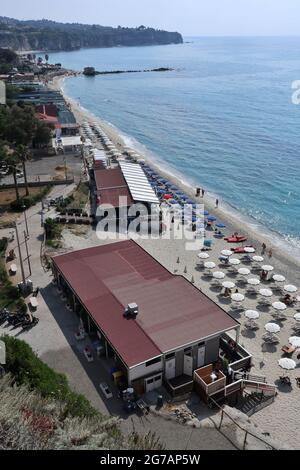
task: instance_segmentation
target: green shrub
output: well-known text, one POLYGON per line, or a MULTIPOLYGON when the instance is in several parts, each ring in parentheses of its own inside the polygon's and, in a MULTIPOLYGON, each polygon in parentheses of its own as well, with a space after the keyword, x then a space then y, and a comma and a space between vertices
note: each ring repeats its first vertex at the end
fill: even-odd
POLYGON ((2 256, 6 252, 8 244, 8 239, 6 237, 2 237, 4 238, 0 239, 0 256, 2 256))
POLYGON ((87 417, 98 416, 101 420, 101 415, 92 406, 85 397, 72 391, 69 386, 66 376, 53 370, 46 364, 40 360, 27 343, 10 336, 5 336, 1 338, 6 343, 6 370, 12 374, 17 385, 27 385, 30 389, 39 392, 44 398, 50 398, 64 402, 66 404, 65 411, 66 416, 79 417, 87 417))

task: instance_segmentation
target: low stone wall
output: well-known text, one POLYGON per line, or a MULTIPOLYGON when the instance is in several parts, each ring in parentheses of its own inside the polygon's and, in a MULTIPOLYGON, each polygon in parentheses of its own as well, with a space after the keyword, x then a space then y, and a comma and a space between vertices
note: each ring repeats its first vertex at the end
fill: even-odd
MULTIPOLYGON (((62 180, 51 180, 32 182, 28 182, 28 186, 31 187, 42 187, 50 185, 52 186, 73 184, 74 182, 74 178, 70 178, 72 179, 62 180)), ((0 186, 0 190, 11 189, 15 188, 15 185, 11 183, 12 184, 1 184, 0 186)), ((18 188, 22 188, 26 187, 25 183, 18 183, 18 188)))

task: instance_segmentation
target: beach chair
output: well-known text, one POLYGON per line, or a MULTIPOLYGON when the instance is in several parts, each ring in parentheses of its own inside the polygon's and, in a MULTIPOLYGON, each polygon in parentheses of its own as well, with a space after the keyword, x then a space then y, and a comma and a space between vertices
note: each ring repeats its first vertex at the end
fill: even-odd
POLYGON ((213 242, 212 240, 204 240, 204 243, 202 251, 209 250, 213 249, 212 248, 213 242))
POLYGON ((223 239, 225 236, 225 234, 221 232, 222 233, 215 233, 215 238, 219 239, 223 239))
POLYGON ((94 360, 91 350, 88 346, 84 349, 84 354, 88 362, 93 362, 94 360))
POLYGON ((224 256, 220 256, 219 259, 219 261, 223 264, 227 266, 231 266, 229 264, 229 257, 224 256))
POLYGON ((295 352, 297 348, 293 347, 295 346, 286 345, 281 348, 283 349, 281 349, 284 354, 291 355, 295 352))
POLYGON ((291 383, 291 382, 290 378, 287 376, 281 376, 279 379, 281 384, 289 386, 293 385, 291 383))

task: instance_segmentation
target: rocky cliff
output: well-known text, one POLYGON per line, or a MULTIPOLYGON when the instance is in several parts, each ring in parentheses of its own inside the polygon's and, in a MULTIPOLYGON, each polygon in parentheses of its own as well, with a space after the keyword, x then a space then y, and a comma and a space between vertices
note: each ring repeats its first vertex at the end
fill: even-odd
POLYGON ((70 24, 59 23, 47 20, 33 21, 20 21, 4 17, 0 17, 0 47, 7 47, 16 50, 33 50, 48 51, 71 50, 83 48, 127 46, 142 46, 149 45, 178 44, 183 42, 181 34, 174 32, 170 32, 141 26, 137 28, 127 28, 119 26, 118 28, 107 27, 96 25, 87 25, 74 23, 70 24))

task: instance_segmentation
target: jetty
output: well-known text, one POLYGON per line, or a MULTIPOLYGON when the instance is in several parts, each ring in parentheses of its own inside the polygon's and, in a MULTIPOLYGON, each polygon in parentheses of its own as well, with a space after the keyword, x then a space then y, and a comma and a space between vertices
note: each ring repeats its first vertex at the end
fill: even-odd
POLYGON ((100 71, 96 71, 94 67, 85 67, 83 73, 86 76, 106 75, 113 74, 137 73, 161 72, 163 72, 174 71, 175 69, 167 67, 163 67, 151 69, 129 70, 120 70, 100 71))

